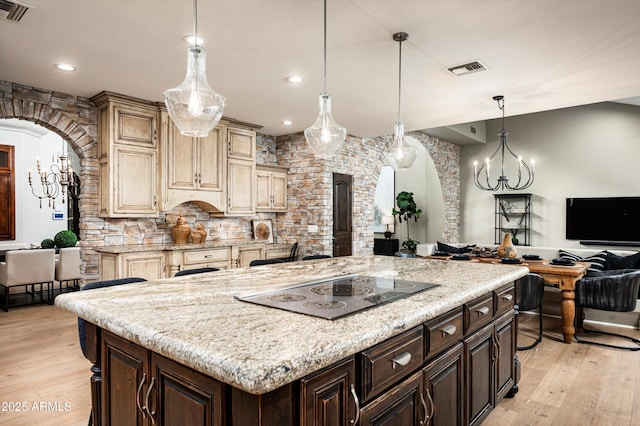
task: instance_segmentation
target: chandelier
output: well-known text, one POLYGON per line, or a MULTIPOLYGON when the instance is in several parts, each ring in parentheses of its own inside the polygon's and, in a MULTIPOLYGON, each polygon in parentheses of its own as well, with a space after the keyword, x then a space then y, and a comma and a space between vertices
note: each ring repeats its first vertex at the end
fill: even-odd
POLYGON ((317 120, 308 128, 304 132, 305 138, 311 150, 315 156, 326 159, 334 155, 340 148, 345 140, 347 131, 346 128, 338 124, 333 118, 331 112, 331 99, 330 94, 326 92, 327 34, 327 2, 324 0, 324 45, 323 68, 323 91, 319 97, 319 114, 317 120))
POLYGON ((42 209, 42 200, 47 198, 49 207, 56 209, 56 199, 61 195, 61 203, 65 205, 65 201, 68 191, 72 194, 77 194, 79 190, 79 182, 76 178, 72 168, 69 163, 66 148, 66 143, 63 139, 62 144, 62 152, 52 159, 53 163, 50 167, 50 172, 42 169, 39 159, 36 159, 37 175, 41 185, 41 195, 36 194, 33 184, 32 173, 30 168, 28 171, 28 182, 31 188, 32 194, 39 199, 40 207, 42 209))
POLYGON ((474 168, 473 175, 475 185, 482 190, 493 191, 505 189, 510 190, 522 190, 528 188, 534 182, 534 165, 535 161, 532 158, 530 166, 511 150, 507 143, 507 133, 504 128, 505 108, 503 96, 498 95, 493 97, 502 113, 502 117, 501 130, 498 134, 500 140, 499 145, 492 155, 486 159, 484 163, 478 168, 478 162, 474 160, 474 168), (505 173, 505 161, 511 158, 504 158, 507 151, 517 163, 517 181, 514 186, 509 184, 509 180, 505 173), (490 184, 490 165, 491 161, 498 153, 499 151, 501 155, 501 173, 494 185, 490 184), (522 174, 526 175, 524 180, 522 174))
POLYGON ((416 148, 404 143, 404 126, 400 119, 401 99, 402 42, 407 40, 409 35, 403 32, 398 32, 393 35, 393 40, 399 42, 399 62, 398 95, 398 115, 397 120, 394 126, 394 134, 386 150, 385 155, 388 164, 396 171, 406 170, 412 165, 416 158, 417 152, 416 148))
POLYGON ((202 45, 198 44, 197 29, 197 0, 193 1, 193 18, 194 24, 193 45, 189 46, 188 53, 187 73, 184 81, 177 87, 166 90, 163 94, 168 113, 175 124, 183 135, 195 137, 206 137, 216 125, 222 116, 226 105, 226 98, 213 90, 208 83, 206 76, 206 54, 202 45))

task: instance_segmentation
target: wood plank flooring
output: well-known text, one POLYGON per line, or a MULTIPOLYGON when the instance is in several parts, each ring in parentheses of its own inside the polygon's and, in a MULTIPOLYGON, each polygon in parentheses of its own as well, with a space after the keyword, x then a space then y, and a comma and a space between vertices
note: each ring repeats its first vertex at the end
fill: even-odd
MULTIPOLYGON (((482 425, 488 425, 607 425, 640 425, 640 352, 629 352, 589 345, 562 343, 559 319, 544 317, 544 339, 535 349, 519 352, 522 369, 519 393, 512 399, 503 400, 482 425)), ((8 313, 0 312, 0 423, 5 426, 44 425, 86 425, 90 412, 89 363, 82 355, 78 343, 76 316, 54 306, 36 305, 12 309, 8 313), (16 411, 16 404, 25 405, 26 411, 16 411)), ((526 344, 535 333, 538 318, 528 315, 520 315, 520 344, 526 344)), ((632 330, 621 331, 640 338, 640 332, 632 330)))

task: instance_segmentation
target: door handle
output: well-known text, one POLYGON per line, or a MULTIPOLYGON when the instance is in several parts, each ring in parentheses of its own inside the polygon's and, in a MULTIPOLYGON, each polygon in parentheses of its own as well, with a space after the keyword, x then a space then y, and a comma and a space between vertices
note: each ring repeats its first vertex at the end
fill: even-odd
POLYGON ((349 424, 356 426, 359 420, 360 410, 360 406, 358 397, 355 389, 355 385, 351 383, 350 387, 350 391, 352 396, 354 400, 356 412, 355 419, 351 420, 349 424))
POLYGON ((141 380, 137 389, 136 398, 136 403, 137 407, 142 414, 144 420, 146 417, 146 412, 145 414, 146 406, 141 406, 140 403, 140 393, 143 386, 146 381, 146 373, 143 373, 143 376, 141 380))
POLYGON ((154 385, 155 379, 155 377, 152 377, 149 387, 146 394, 145 401, 145 407, 144 407, 151 420, 152 424, 155 424, 155 420, 153 416, 155 415, 155 411, 150 411, 149 408, 149 400, 150 394, 154 385))

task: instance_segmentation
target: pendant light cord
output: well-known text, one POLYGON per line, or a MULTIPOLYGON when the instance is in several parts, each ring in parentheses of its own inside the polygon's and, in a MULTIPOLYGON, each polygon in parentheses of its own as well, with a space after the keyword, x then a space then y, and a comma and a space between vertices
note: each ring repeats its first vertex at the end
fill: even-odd
POLYGON ((194 25, 193 23, 194 33, 194 39, 193 43, 194 45, 198 45, 197 32, 197 0, 194 0, 193 5, 193 17, 194 25))
POLYGON ((398 95, 398 115, 397 122, 400 122, 401 116, 401 92, 402 70, 402 39, 399 43, 399 67, 398 95))
POLYGON ((323 44, 324 42, 323 65, 323 93, 326 93, 326 85, 327 63, 327 2, 328 1, 324 0, 324 24, 323 22, 324 27, 323 29, 324 33, 323 44))

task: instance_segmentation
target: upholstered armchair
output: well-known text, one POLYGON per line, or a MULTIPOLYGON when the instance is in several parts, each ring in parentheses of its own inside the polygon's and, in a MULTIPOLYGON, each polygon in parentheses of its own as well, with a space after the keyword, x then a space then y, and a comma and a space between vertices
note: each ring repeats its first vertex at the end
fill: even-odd
POLYGON ((40 302, 43 301, 44 292, 42 286, 47 285, 47 295, 49 304, 53 302, 52 291, 54 276, 54 269, 55 249, 34 249, 32 250, 17 250, 7 251, 5 257, 5 262, 0 262, 0 286, 3 292, 0 307, 4 312, 8 311, 9 305, 9 295, 11 287, 22 286, 26 287, 31 286, 31 299, 35 299, 36 292, 33 291, 35 285, 40 285, 40 302))
POLYGON ((59 282, 61 293, 62 289, 63 283, 73 282, 74 287, 78 287, 79 281, 81 277, 80 268, 80 247, 69 247, 65 248, 60 248, 58 256, 55 261, 55 280, 59 282))

